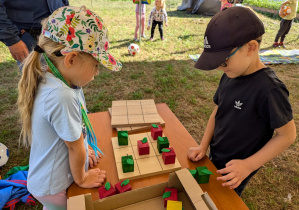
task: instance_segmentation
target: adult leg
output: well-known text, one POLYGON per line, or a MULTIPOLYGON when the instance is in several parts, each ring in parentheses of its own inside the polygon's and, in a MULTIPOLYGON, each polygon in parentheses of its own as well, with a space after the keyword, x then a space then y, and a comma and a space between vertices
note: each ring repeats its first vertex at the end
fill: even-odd
POLYGON ((158 23, 159 27, 160 38, 163 40, 164 40, 163 31, 163 21, 159 21, 158 23))
POLYGON ((142 13, 141 26, 141 35, 144 36, 145 36, 145 31, 144 33, 145 29, 145 15, 146 14, 142 13))
POLYGON ((149 38, 153 39, 154 35, 154 31, 157 24, 157 21, 153 20, 151 31, 151 37, 149 38))
POLYGON ((67 208, 67 201, 66 190, 63 191, 57 194, 53 195, 42 196, 42 197, 37 196, 33 195, 39 202, 43 204, 44 207, 43 210, 66 210, 67 208))
POLYGON ((136 22, 135 33, 134 38, 137 39, 138 37, 139 23, 139 13, 136 13, 136 22))

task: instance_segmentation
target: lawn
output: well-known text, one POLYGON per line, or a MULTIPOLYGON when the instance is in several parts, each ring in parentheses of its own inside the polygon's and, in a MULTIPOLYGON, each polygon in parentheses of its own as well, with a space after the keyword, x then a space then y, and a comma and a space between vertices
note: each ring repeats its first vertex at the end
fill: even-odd
MULTIPOLYGON (((176 11, 176 7, 182 2, 178 0, 171 0, 167 7, 169 26, 164 28, 165 42, 160 41, 158 30, 156 30, 154 41, 149 41, 150 32, 146 30, 146 36, 140 45, 141 51, 136 57, 128 55, 127 46, 133 42, 135 23, 135 6, 131 1, 71 0, 70 4, 78 6, 84 4, 102 17, 109 29, 110 53, 122 62, 124 69, 120 72, 111 72, 101 67, 99 76, 84 88, 88 109, 92 112, 106 111, 111 105, 111 100, 149 99, 153 98, 156 103, 166 103, 198 143, 200 142, 209 117, 214 107, 212 99, 222 74, 222 71, 202 71, 194 68, 194 62, 189 58, 188 54, 197 54, 203 52, 203 37, 205 29, 211 17, 189 14, 183 11, 176 11)), ((298 152, 299 144, 297 136, 296 142, 281 155, 263 166, 249 184, 241 197, 250 209, 296 209, 299 205, 299 164, 298 152)), ((29 149, 19 146, 18 141, 20 130, 19 119, 16 106, 17 94, 17 84, 21 75, 16 64, 6 47, 1 42, 0 50, 0 142, 5 144, 10 150, 10 158, 7 164, 0 169, 0 174, 2 178, 13 166, 27 165, 29 158, 29 149)), ((291 64, 289 65, 275 65, 271 66, 289 89, 295 122, 298 128, 299 112, 299 65, 291 64)), ((265 25, 266 31, 261 47, 263 49, 269 49, 272 45, 279 26, 280 21, 278 17, 271 18, 263 14, 258 14, 265 25)), ((299 49, 299 23, 295 22, 289 34, 286 38, 285 43, 289 49, 299 49)), ((20 203, 17 209, 32 209, 20 203)), ((147 5, 147 17, 153 5, 147 5)), ((41 205, 37 205, 35 209, 42 209, 41 205)))

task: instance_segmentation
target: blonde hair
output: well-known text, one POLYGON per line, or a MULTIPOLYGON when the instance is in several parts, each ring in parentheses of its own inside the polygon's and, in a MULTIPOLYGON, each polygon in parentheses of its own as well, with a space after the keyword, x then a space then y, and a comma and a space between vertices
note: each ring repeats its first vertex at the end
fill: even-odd
MULTIPOLYGON (((41 57, 41 54, 33 50, 26 59, 22 71, 22 76, 18 84, 18 101, 17 99, 18 110, 20 114, 20 120, 22 125, 21 134, 20 132, 19 144, 22 138, 24 146, 31 145, 32 139, 32 134, 31 136, 32 129, 31 120, 34 101, 36 92, 39 84, 42 79, 44 79, 44 75, 46 71, 42 69, 40 61, 41 57)), ((55 56, 54 52, 58 51, 64 48, 65 46, 53 41, 41 34, 39 37, 38 44, 45 52, 45 53, 52 62, 57 65, 58 61, 62 59, 55 56)), ((47 29, 47 19, 42 21, 42 25, 44 29, 47 29)))

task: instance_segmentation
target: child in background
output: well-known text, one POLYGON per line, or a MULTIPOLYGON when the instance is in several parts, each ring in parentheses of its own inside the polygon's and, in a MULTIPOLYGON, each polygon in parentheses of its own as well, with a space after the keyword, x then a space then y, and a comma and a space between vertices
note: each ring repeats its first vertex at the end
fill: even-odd
POLYGON ((193 161, 198 161, 205 156, 210 145, 210 158, 217 169, 217 173, 222 174, 217 180, 224 181, 221 186, 227 186, 236 191, 239 196, 248 182, 261 166, 286 150, 296 140, 296 130, 291 107, 288 97, 289 93, 286 87, 271 68, 264 66, 259 57, 259 49, 262 36, 265 32, 263 24, 255 14, 250 9, 243 7, 232 7, 219 12, 212 18, 207 27, 204 37, 204 50, 194 67, 205 70, 217 69, 224 72, 217 90, 213 99, 216 105, 210 117, 203 137, 199 146, 189 148, 188 157, 193 161))
POLYGON ((221 2, 221 7, 220 11, 221 11, 225 8, 228 8, 233 6, 233 4, 228 2, 228 0, 220 0, 221 2))
POLYGON ((96 14, 82 6, 81 8, 68 6, 60 8, 52 13, 43 23, 42 33, 39 38, 38 44, 26 59, 23 69, 23 73, 18 87, 19 91, 18 104, 22 125, 21 137, 25 145, 31 145, 27 186, 30 193, 44 205, 44 209, 66 209, 67 200, 66 195, 66 189, 74 182, 82 188, 100 187, 106 178, 106 172, 97 168, 88 170, 88 165, 92 167, 98 164, 99 158, 99 149, 95 146, 96 139, 86 113, 84 96, 81 88, 93 80, 95 75, 99 75, 99 63, 114 71, 120 71, 121 65, 108 52, 109 42, 107 35, 108 31, 101 18, 96 14), (48 65, 46 69, 42 70, 40 60, 43 55, 48 65), (88 142, 95 151, 89 150, 87 143, 88 142))
MULTIPOLYGON (((134 39, 136 41, 138 41, 138 31, 140 27, 139 25, 140 23, 140 17, 139 8, 139 4, 136 4, 136 10, 135 8, 136 16, 136 23, 134 39)), ((146 38, 144 30, 145 28, 145 18, 146 6, 145 4, 141 4, 141 9, 142 13, 141 20, 141 37, 142 37, 146 38)))
POLYGON ((284 41, 285 37, 289 32, 289 31, 291 28, 293 21, 296 16, 298 4, 298 0, 288 0, 281 4, 280 10, 281 9, 283 9, 285 5, 289 5, 289 6, 291 9, 291 14, 282 18, 280 24, 280 28, 275 38, 275 40, 273 44, 273 47, 281 47, 285 48, 284 41), (279 40, 280 37, 280 42, 278 42, 279 40))
POLYGON ((149 17, 147 30, 151 29, 150 28, 151 22, 152 24, 150 41, 153 41, 154 33, 155 28, 158 23, 159 27, 160 37, 162 41, 164 40, 163 31, 163 21, 165 21, 165 25, 166 27, 168 26, 167 21, 167 14, 165 8, 165 0, 155 0, 155 7, 152 9, 149 17))

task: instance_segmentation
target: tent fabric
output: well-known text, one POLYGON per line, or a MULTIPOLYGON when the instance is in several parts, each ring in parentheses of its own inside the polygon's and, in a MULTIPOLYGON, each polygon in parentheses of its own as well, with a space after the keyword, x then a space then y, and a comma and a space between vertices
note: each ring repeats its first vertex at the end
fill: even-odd
POLYGON ((185 10, 190 8, 192 11, 191 13, 195 14, 208 15, 214 15, 218 12, 220 11, 221 6, 221 2, 218 0, 183 0, 182 3, 182 5, 178 7, 178 10, 185 10))

